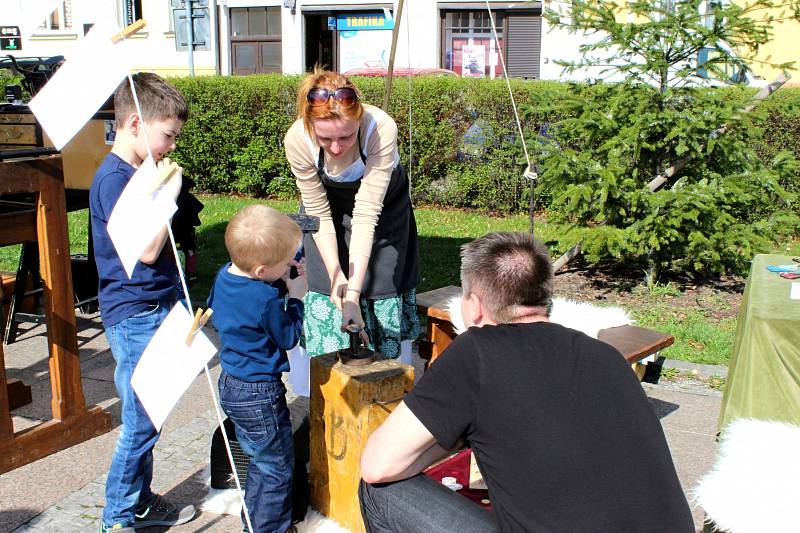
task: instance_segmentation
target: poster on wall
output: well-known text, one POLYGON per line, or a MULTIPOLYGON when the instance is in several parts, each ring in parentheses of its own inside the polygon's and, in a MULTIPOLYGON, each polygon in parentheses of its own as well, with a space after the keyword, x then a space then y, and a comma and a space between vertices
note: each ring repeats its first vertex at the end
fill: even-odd
MULTIPOLYGON (((502 71, 498 49, 493 39, 459 38, 453 37, 445 52, 445 67, 450 69, 462 76, 470 76, 477 77, 488 76, 493 79, 501 75, 502 71), (481 66, 486 67, 483 74, 469 72, 476 70, 480 71, 481 66)), ((503 40, 499 41, 499 49, 503 48, 503 40)))
POLYGON ((462 49, 461 63, 462 69, 462 76, 467 77, 484 77, 486 72, 485 58, 486 50, 484 45, 465 45, 462 49))
POLYGON ((342 73, 353 69, 359 69, 375 67, 386 67, 389 60, 394 20, 390 18, 386 18, 383 13, 355 13, 337 16, 337 26, 339 38, 339 69, 342 73))

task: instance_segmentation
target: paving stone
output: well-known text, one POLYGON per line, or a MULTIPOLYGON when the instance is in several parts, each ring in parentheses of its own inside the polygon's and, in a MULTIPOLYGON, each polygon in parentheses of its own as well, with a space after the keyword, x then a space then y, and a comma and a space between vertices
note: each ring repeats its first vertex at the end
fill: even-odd
MULTIPOLYGON (((24 479, 11 473, 0 476, 0 531, 59 533, 96 531, 104 504, 105 480, 113 446, 119 432, 119 407, 113 386, 113 363, 102 329, 96 328, 90 332, 81 330, 81 338, 95 337, 80 346, 82 370, 91 374, 90 379, 82 372, 86 396, 107 405, 116 418, 112 432, 20 469, 31 480, 46 479, 52 490, 53 480, 42 475, 41 469, 56 470, 67 479, 84 473, 82 485, 66 488, 44 502, 38 501, 41 488, 37 491, 35 483, 24 488, 27 492, 6 499, 8 479, 21 486, 24 479), (4 521, 4 516, 15 517, 12 525, 4 521)), ((199 376, 168 419, 154 451, 154 490, 183 501, 198 502, 205 495, 211 439, 220 422, 212 404, 207 378, 199 376)), ((721 393, 700 384, 646 384, 642 385, 654 406, 664 428, 684 490, 690 492, 696 479, 710 467, 715 449, 713 440, 721 393)), ((31 342, 43 346, 46 339, 32 335, 10 346, 12 353, 6 357, 7 364, 12 360, 31 377, 39 380, 42 390, 47 388, 47 356, 28 362, 21 351, 31 350, 31 342)), ((193 522, 172 529, 180 533, 198 531, 235 531, 240 527, 238 518, 203 513, 193 522)), ((218 358, 210 364, 213 387, 219 373, 218 358)), ((701 375, 723 375, 718 368, 698 368, 701 375)), ((414 366, 417 380, 422 374, 422 363, 419 359, 414 366)), ((703 512, 694 508, 695 521, 700 526, 703 512)), ((298 397, 288 390, 286 402, 291 403, 298 397)))

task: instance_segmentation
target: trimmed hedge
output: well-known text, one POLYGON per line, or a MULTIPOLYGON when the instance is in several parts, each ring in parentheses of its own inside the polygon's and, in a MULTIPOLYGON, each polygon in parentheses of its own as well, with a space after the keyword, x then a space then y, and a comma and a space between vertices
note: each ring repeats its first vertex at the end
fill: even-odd
MULTIPOLYGON (((514 211, 527 205, 527 181, 522 177, 526 164, 506 86, 502 80, 469 80, 457 78, 423 77, 412 79, 395 79, 389 112, 397 122, 402 162, 410 172, 415 200, 427 203, 501 211, 514 211), (414 134, 409 140, 409 123, 414 134), (413 107, 409 117, 409 99, 413 107)), ((174 78, 170 80, 183 92, 190 104, 190 118, 179 137, 175 156, 200 190, 219 193, 238 193, 257 196, 296 197, 296 189, 282 146, 283 136, 296 117, 296 92, 300 76, 257 75, 244 77, 216 77, 174 78)), ((356 78, 355 82, 364 95, 364 101, 379 106, 383 103, 384 78, 356 78)), ((559 83, 512 80, 512 86, 518 102, 532 101, 532 92, 542 90, 542 84, 557 88, 559 83)), ((531 130, 533 115, 523 125, 523 131, 531 130)))
MULTIPOLYGON (((410 173, 415 202, 505 212, 522 211, 528 209, 529 181, 523 177, 526 163, 505 81, 446 77, 395 78, 389 112, 398 124, 401 159, 410 173)), ((276 75, 221 77, 172 78, 172 82, 186 95, 191 107, 190 119, 179 138, 175 157, 197 183, 198 189, 209 192, 246 194, 253 196, 297 197, 294 181, 283 151, 282 138, 296 116, 296 90, 301 77, 276 75)), ((782 89, 768 99, 749 120, 764 133, 756 150, 762 158, 770 158, 785 149, 800 159, 800 88, 782 89)), ((528 138, 542 125, 554 120, 542 115, 533 104, 541 94, 556 99, 566 94, 567 86, 558 82, 512 80, 511 84, 518 108, 524 109, 522 128, 528 138)), ((381 106, 385 83, 382 78, 354 78, 366 102, 381 106)), ((724 90, 728 99, 747 99, 753 91, 734 88, 724 90)), ((541 187, 537 192, 538 207, 547 207, 549 192, 541 187)), ((534 163, 537 155, 537 145, 529 140, 527 148, 534 163)), ((797 191, 796 180, 786 188, 797 191)))

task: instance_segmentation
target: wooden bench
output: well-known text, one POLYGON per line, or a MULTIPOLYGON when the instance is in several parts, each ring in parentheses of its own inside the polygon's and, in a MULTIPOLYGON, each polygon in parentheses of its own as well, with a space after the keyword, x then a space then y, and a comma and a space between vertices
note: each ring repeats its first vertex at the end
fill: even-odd
MULTIPOLYGON (((453 298, 461 295, 461 288, 457 286, 448 286, 416 295, 419 315, 427 317, 426 339, 419 342, 419 355, 430 364, 437 359, 456 336, 447 307, 448 302, 453 298)), ((674 343, 674 336, 657 331, 632 325, 599 330, 598 339, 616 348, 622 355, 641 379, 644 374, 645 366, 639 362, 648 356, 658 352, 674 343)))

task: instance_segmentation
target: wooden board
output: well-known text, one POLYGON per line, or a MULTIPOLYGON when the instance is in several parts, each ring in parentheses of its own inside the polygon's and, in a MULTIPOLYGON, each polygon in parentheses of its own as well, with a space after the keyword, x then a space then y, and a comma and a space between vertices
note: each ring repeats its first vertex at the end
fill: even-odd
POLYGON ((311 359, 310 444, 310 467, 311 503, 315 509, 353 532, 365 532, 358 501, 358 486, 360 478, 360 457, 369 435, 383 422, 391 411, 413 386, 413 368, 393 360, 380 360, 361 367, 341 365, 333 353, 311 359))
POLYGON ((112 146, 105 144, 105 134, 104 121, 96 117, 89 121, 84 126, 64 147, 61 152, 63 161, 65 188, 85 190, 90 189, 94 175, 101 162, 110 151, 112 146))
MULTIPOLYGON (((420 343, 420 355, 432 363, 449 344, 455 336, 447 307, 448 302, 453 298, 461 295, 461 289, 457 286, 447 286, 417 295, 417 307, 420 314, 428 317, 427 340, 420 343)), ((635 365, 640 360, 673 344, 675 339, 669 334, 632 325, 626 325, 598 331, 598 339, 616 348, 630 364, 635 365)), ((641 373, 641 364, 633 368, 637 373, 641 373)))

